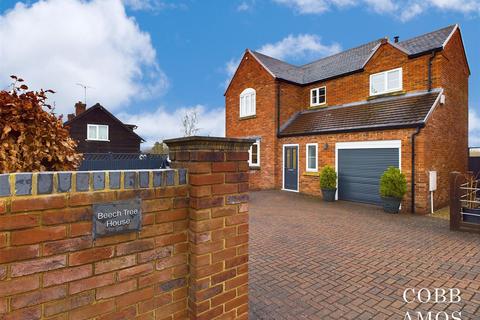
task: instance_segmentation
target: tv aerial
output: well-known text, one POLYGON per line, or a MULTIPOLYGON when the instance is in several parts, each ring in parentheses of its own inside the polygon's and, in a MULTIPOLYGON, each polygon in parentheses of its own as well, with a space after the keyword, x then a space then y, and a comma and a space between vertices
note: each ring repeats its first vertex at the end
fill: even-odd
POLYGON ((86 106, 87 104, 87 89, 92 89, 94 88, 85 84, 79 83, 77 83, 75 84, 83 88, 84 90, 84 102, 86 106))

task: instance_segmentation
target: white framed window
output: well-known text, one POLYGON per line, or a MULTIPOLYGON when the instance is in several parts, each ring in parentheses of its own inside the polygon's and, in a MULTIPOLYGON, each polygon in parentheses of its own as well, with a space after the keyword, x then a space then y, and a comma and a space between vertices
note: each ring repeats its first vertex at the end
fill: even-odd
POLYGON ((256 114, 256 92, 255 90, 251 88, 246 88, 240 95, 240 117, 244 117, 253 116, 256 114))
POLYGON ((324 85, 323 87, 315 88, 310 90, 310 106, 318 106, 326 104, 326 88, 324 85))
POLYGON ((316 143, 310 143, 306 144, 306 171, 309 172, 317 172, 318 170, 318 144, 316 143))
POLYGON ((402 68, 395 69, 370 75, 370 96, 377 95, 392 92, 398 91, 403 89, 403 83, 402 79, 403 77, 402 72, 403 74, 402 68))
POLYGON ((260 165, 260 140, 258 140, 250 146, 249 153, 249 158, 248 163, 249 161, 249 166, 254 167, 259 167, 260 165))
POLYGON ((87 124, 87 140, 104 141, 109 141, 109 129, 108 125, 87 124))

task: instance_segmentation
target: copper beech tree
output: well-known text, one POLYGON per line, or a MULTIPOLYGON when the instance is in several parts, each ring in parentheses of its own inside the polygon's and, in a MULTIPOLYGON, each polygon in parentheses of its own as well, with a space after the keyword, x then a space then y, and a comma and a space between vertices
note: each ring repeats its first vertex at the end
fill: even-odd
POLYGON ((51 90, 28 91, 28 87, 23 83, 23 79, 11 76, 14 82, 10 91, 4 90, 0 92, 0 173, 27 171, 52 171, 77 169, 83 155, 76 153, 76 143, 71 139, 68 129, 63 126, 62 117, 57 118, 51 106, 46 103, 48 93, 55 93, 51 90))

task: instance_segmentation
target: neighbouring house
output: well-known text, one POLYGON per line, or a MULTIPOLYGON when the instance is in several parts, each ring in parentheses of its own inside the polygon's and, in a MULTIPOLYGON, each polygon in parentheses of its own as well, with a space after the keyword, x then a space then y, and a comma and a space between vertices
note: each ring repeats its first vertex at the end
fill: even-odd
POLYGON ((402 203, 402 210, 423 213, 430 212, 430 177, 435 178, 437 186, 433 194, 434 209, 447 205, 449 171, 467 171, 468 155, 468 80, 470 72, 459 26, 454 25, 407 40, 382 38, 302 66, 296 66, 247 49, 225 93, 226 107, 226 137, 256 138, 256 142, 249 151, 251 189, 280 189, 320 196, 318 171, 327 164, 334 166, 338 174, 337 199, 376 204, 381 202, 379 194, 379 178, 389 166, 399 167, 407 177, 408 191, 402 203))
POLYGON ((69 114, 68 119, 64 124, 70 128, 70 135, 78 144, 77 152, 84 153, 140 153, 140 144, 145 140, 133 131, 138 127, 131 124, 125 124, 98 103, 87 109, 85 104, 78 101, 75 105, 75 114, 69 114))

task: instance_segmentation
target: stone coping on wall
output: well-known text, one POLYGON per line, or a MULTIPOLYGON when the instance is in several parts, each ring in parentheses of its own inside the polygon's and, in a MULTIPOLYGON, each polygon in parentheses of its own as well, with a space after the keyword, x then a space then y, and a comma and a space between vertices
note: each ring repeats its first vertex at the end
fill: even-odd
POLYGON ((165 187, 187 184, 187 169, 140 169, 137 170, 84 171, 39 172, 24 172, 18 173, 0 174, 0 197, 42 195, 59 194, 71 192, 86 192, 112 190, 126 190, 165 187))

